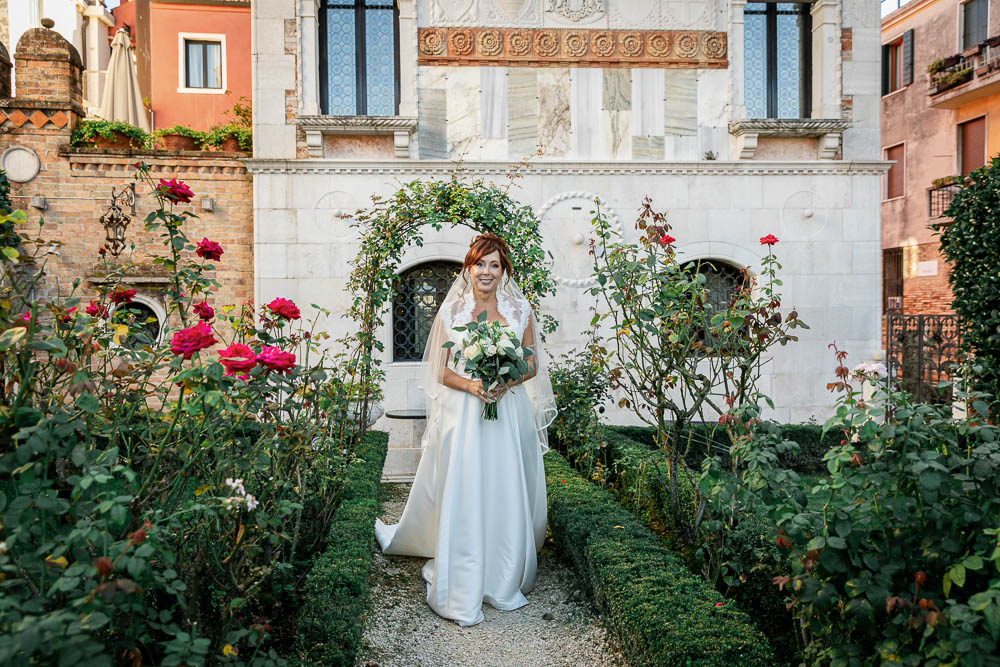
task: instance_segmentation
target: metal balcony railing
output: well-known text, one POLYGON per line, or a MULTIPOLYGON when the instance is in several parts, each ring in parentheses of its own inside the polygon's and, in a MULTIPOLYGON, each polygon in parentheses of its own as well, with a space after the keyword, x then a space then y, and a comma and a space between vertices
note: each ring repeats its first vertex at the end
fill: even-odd
POLYGON ((952 201, 956 193, 961 190, 961 185, 955 184, 947 184, 928 190, 928 197, 929 217, 934 218, 943 217, 945 212, 952 201))
POLYGON ((928 94, 935 95, 978 78, 984 77, 991 74, 1000 68, 1000 34, 990 38, 979 44, 975 53, 967 55, 956 54, 943 59, 932 64, 933 71, 929 71, 930 77, 929 82, 930 88, 928 94))

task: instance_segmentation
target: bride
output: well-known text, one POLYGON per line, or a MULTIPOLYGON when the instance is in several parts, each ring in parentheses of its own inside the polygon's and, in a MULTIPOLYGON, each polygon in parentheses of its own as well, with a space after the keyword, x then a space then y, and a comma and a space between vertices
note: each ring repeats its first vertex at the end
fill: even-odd
POLYGON ((500 610, 513 610, 529 604, 525 596, 535 585, 536 553, 544 542, 547 512, 542 454, 547 450, 546 428, 555 414, 555 404, 546 366, 546 357, 539 344, 539 328, 530 306, 514 281, 508 247, 501 237, 486 233, 473 239, 461 272, 438 311, 426 346, 424 390, 428 397, 428 422, 422 443, 423 452, 400 523, 391 526, 376 521, 376 537, 385 554, 431 558, 422 568, 429 606, 439 615, 469 627, 483 621, 482 601, 500 610), (453 329, 474 320, 484 310, 489 321, 497 321, 513 330, 534 353, 529 375, 491 392, 450 364, 448 351, 441 346, 451 339, 459 349, 463 333, 453 329), (482 416, 484 401, 498 401, 498 420, 486 421, 482 416))

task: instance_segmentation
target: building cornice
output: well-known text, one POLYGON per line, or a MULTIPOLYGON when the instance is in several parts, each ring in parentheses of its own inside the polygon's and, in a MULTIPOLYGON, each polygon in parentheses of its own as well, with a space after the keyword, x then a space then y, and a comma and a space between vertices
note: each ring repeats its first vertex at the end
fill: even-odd
POLYGON ((320 115, 301 115, 296 118, 296 123, 304 128, 317 129, 330 134, 338 134, 391 133, 397 130, 416 130, 418 120, 414 117, 386 116, 342 116, 320 115))
POLYGON ((745 119, 729 122, 729 129, 730 133, 737 136, 750 132, 755 133, 759 136, 798 137, 817 137, 832 132, 842 132, 847 130, 851 125, 850 121, 843 119, 781 119, 770 118, 766 119, 745 119))
MULTIPOLYGON (((886 161, 780 161, 749 160, 743 161, 633 162, 537 162, 532 164, 527 175, 620 176, 694 175, 705 176, 822 175, 881 175, 887 172, 893 163, 886 161)), ((517 167, 518 163, 502 162, 455 162, 422 160, 376 161, 345 161, 314 159, 299 160, 250 159, 244 162, 250 174, 400 175, 409 174, 417 176, 442 177, 454 175, 477 176, 504 175, 517 167)))
POLYGON ((881 31, 884 32, 895 26, 895 24, 905 21, 928 5, 935 4, 938 0, 914 0, 883 17, 881 21, 881 31))

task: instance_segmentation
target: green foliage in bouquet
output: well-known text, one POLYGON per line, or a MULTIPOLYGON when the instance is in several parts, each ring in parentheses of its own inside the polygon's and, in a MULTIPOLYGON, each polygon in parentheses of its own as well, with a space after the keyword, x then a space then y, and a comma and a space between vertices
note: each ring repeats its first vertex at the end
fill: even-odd
MULTIPOLYGON (((311 557, 323 547, 356 439, 339 358, 320 348, 324 336, 302 322, 296 305, 277 298, 257 313, 251 304, 211 307, 218 283, 211 277, 225 250, 207 238, 195 244, 186 235, 193 214, 183 209, 194 194, 178 180, 152 182, 141 163, 137 177, 159 205, 144 218, 147 231, 158 234, 164 249, 153 260, 171 278, 163 293, 169 316, 163 337, 152 338, 129 306, 136 292, 121 280, 130 267, 101 257, 102 281, 91 299, 72 292, 42 302, 33 298, 42 283, 48 256, 59 244, 46 240, 42 222, 35 234, 21 233, 20 251, 4 247, 0 291, 0 499, 0 664, 258 664, 281 664, 293 644, 292 620, 311 557)), ((0 219, 23 227, 27 216, 17 211, 0 219)))
MULTIPOLYGON (((497 321, 487 322, 487 313, 484 309, 474 321, 453 329, 465 334, 461 349, 454 352, 454 365, 464 364, 463 370, 474 379, 481 381, 485 392, 490 393, 510 381, 519 382, 531 373, 535 365, 532 350, 522 344, 513 330, 497 321)), ((499 414, 496 401, 488 401, 484 407, 483 418, 487 420, 496 420, 499 414)), ((454 341, 447 341, 441 346, 448 349, 455 346, 454 341)))

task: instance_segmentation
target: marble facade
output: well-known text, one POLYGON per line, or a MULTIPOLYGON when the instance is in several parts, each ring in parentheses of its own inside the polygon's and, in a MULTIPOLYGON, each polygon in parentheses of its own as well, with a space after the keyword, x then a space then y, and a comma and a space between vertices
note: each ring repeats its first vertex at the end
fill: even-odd
MULTIPOLYGON (((254 176, 256 301, 280 296, 333 309, 324 325, 336 338, 351 325, 341 317, 352 297, 344 291, 350 264, 358 249, 350 215, 376 195, 386 196, 408 180, 447 178, 455 171, 504 184, 507 171, 522 158, 534 156, 509 193, 536 210, 559 283, 559 294, 542 305, 561 322, 551 344, 554 357, 579 346, 593 298, 587 294, 589 213, 597 196, 631 239, 637 206, 647 194, 667 213, 681 254, 692 259, 709 258, 757 269, 761 258, 760 235, 777 235, 785 304, 795 307, 810 327, 797 343, 779 349, 767 365, 764 388, 775 400, 774 418, 793 422, 826 418, 835 398, 825 390, 835 364, 826 347, 833 340, 856 362, 875 358, 880 349, 880 190, 886 167, 867 140, 878 123, 878 94, 851 63, 876 62, 878 44, 846 54, 826 48, 826 39, 841 29, 878 30, 878 14, 860 2, 814 0, 814 117, 769 124, 746 120, 742 96, 742 0, 604 0, 586 3, 545 0, 402 0, 400 4, 401 114, 372 124, 366 132, 393 138, 397 157, 389 157, 385 141, 314 141, 307 152, 301 132, 326 133, 315 111, 315 60, 316 0, 275 0, 255 4, 255 155, 248 165, 254 176), (701 31, 728 34, 727 67, 538 66, 417 63, 420 30, 447 27, 613 31, 701 31), (280 116, 256 101, 276 96, 289 100, 280 116), (301 49, 290 54, 281 34, 294 25, 301 49), (350 155, 328 155, 330 145, 352 148, 350 155), (364 145, 379 146, 378 155, 358 155, 364 145)), ((471 234, 464 229, 428 234, 422 247, 411 247, 400 270, 434 259, 462 260, 471 234)), ((417 365, 387 360, 386 406, 390 409, 421 407, 417 365)), ((384 420, 378 426, 393 431, 392 446, 414 446, 414 430, 384 420)), ((613 407, 609 418, 624 421, 630 417, 613 407)), ((389 319, 381 334, 390 340, 389 319)))

